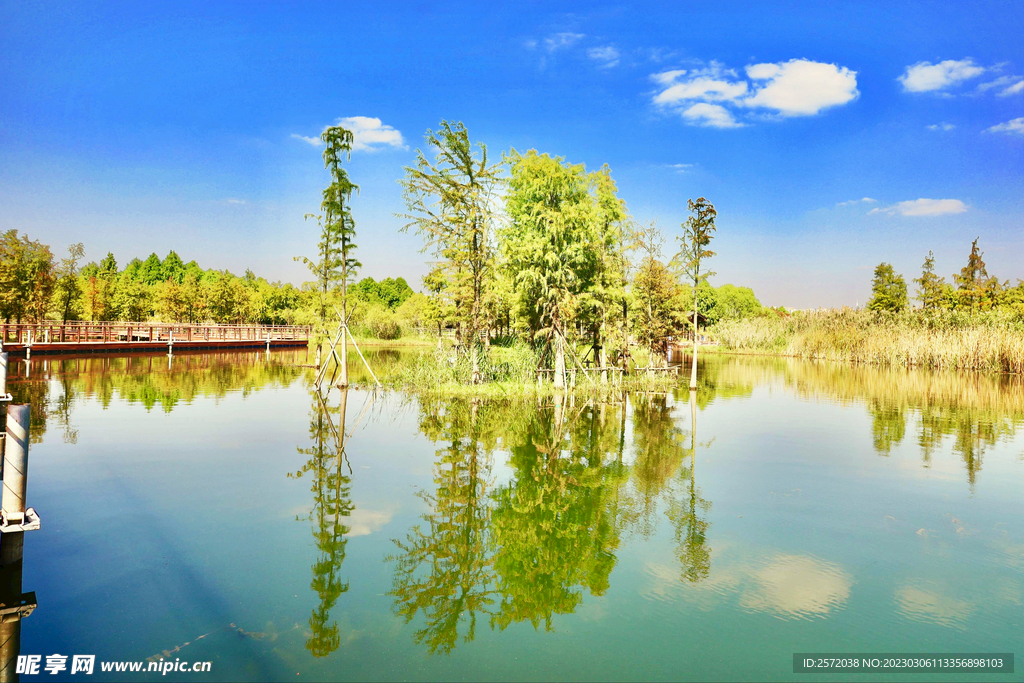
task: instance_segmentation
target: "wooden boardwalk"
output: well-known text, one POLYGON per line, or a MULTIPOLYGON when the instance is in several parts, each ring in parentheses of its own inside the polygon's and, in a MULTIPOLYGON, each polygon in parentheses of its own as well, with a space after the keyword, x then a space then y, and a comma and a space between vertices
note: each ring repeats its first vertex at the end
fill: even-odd
POLYGON ((311 332, 310 326, 218 325, 197 325, 174 323, 102 322, 77 322, 0 324, 0 343, 5 351, 13 355, 50 354, 113 353, 154 351, 247 348, 303 347, 308 344, 311 332))

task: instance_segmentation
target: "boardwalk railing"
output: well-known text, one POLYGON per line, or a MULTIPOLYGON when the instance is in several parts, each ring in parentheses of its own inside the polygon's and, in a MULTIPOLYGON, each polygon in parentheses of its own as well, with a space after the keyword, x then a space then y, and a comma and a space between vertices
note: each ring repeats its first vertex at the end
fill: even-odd
POLYGON ((197 342, 201 341, 218 342, 273 341, 301 341, 309 339, 311 328, 307 326, 235 325, 197 325, 182 323, 96 322, 74 321, 65 323, 53 322, 10 324, 0 323, 0 342, 7 344, 31 346, 48 344, 158 342, 197 342))

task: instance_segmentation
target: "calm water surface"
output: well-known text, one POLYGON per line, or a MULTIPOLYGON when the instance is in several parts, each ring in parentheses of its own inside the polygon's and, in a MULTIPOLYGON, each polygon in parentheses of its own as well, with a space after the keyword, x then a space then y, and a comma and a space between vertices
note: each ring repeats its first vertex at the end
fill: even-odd
MULTIPOLYGON (((602 405, 570 400, 473 400, 334 390, 323 400, 312 392, 303 352, 255 353, 14 361, 10 388, 18 401, 32 401, 33 433, 28 500, 41 513, 43 529, 26 535, 24 589, 37 592, 39 607, 22 625, 24 654, 95 654, 99 660, 212 660, 212 673, 179 675, 190 680, 603 679, 791 680, 793 652, 1013 652, 1024 657, 1024 390, 1021 378, 931 374, 740 357, 712 358, 702 365, 698 393, 633 394, 602 405)), ((398 353, 377 352, 375 361, 402 362, 398 353)), ((1021 661, 1005 680, 1024 680, 1021 661)))

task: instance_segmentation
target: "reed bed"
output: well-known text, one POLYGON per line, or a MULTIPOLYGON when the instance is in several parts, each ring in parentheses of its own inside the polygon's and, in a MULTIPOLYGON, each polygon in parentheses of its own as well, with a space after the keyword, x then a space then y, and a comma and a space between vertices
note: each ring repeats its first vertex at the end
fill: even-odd
POLYGON ((998 311, 975 315, 952 312, 928 313, 913 311, 895 315, 845 309, 815 313, 802 313, 784 317, 768 316, 722 323, 713 330, 724 349, 731 350, 887 366, 983 371, 1024 374, 1024 321, 1018 313, 998 311))

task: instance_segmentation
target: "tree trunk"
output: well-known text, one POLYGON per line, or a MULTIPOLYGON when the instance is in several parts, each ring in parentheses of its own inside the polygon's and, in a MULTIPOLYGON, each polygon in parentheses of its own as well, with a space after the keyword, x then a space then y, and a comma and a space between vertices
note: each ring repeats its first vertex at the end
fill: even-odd
POLYGON ((565 372, 564 340, 560 332, 556 328, 555 350, 554 387, 558 389, 564 389, 566 381, 565 372))
POLYGON ((349 341, 348 336, 351 334, 348 329, 346 322, 345 327, 345 334, 342 335, 341 350, 340 348, 341 366, 340 371, 341 377, 338 386, 343 387, 347 387, 349 383, 347 363, 347 346, 349 341))
POLYGON ((343 267, 342 274, 342 323, 344 330, 342 337, 340 358, 341 356, 340 380, 337 386, 344 387, 348 387, 349 383, 347 361, 347 348, 350 332, 347 325, 348 321, 347 300, 347 267, 343 267))
POLYGON ((691 375, 689 387, 690 391, 696 391, 697 385, 697 321, 696 298, 695 296, 694 323, 693 354, 691 368, 691 375))
POLYGON ((339 441, 337 449, 338 451, 338 478, 340 479, 341 475, 344 449, 346 438, 345 430, 346 426, 346 418, 348 390, 345 388, 341 390, 341 396, 339 412, 339 431, 337 437, 339 441))
POLYGON ((691 415, 691 469, 690 467, 691 491, 694 481, 696 442, 695 436, 696 428, 696 403, 695 394, 691 393, 689 402, 691 415))
POLYGON ((479 367, 478 340, 476 332, 474 338, 470 341, 471 347, 472 373, 472 380, 473 384, 479 384, 481 381, 481 377, 479 367))

